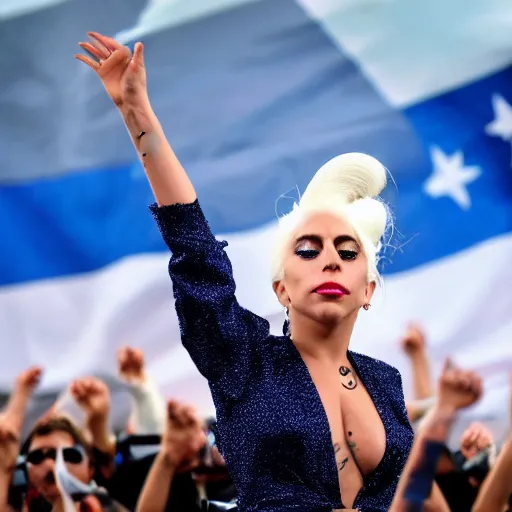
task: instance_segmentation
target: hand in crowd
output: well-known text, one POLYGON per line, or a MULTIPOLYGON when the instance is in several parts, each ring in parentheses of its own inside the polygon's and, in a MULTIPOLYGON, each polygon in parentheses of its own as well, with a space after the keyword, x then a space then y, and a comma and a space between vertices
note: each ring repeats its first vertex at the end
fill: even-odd
POLYGON ((167 424, 162 443, 162 451, 168 463, 182 472, 189 471, 193 469, 199 465, 199 453, 206 443, 206 435, 201 421, 196 414, 192 407, 180 404, 175 401, 169 401, 167 408, 167 424))
POLYGON ((146 74, 143 55, 143 47, 141 43, 136 43, 133 55, 129 48, 121 44, 112 38, 93 32, 89 32, 90 42, 79 42, 80 47, 89 53, 92 57, 76 54, 75 58, 85 63, 97 73, 110 97, 118 108, 128 108, 149 102, 146 87, 146 74))
POLYGON ((140 350, 129 347, 124 347, 118 351, 117 362, 118 360, 118 373, 121 379, 131 383, 142 383, 146 380, 144 356, 142 351, 140 350))
POLYGON ((36 387, 39 385, 43 370, 40 366, 35 366, 27 369, 20 373, 16 378, 15 391, 16 392, 22 393, 28 396, 31 396, 36 387))
MULTIPOLYGON (((86 416, 86 426, 92 437, 92 442, 93 446, 105 454, 109 454, 112 458, 115 453, 115 437, 111 434, 109 426, 109 416, 111 405, 111 401, 109 389, 105 383, 98 379, 93 377, 87 377, 73 381, 70 386, 70 393, 84 412, 86 416)), ((108 471, 113 471, 113 467, 108 464, 108 471)))
POLYGON ((15 466, 19 449, 20 442, 19 431, 7 414, 0 416, 0 473, 9 474, 15 466))
POLYGON ((71 383, 70 388, 71 394, 85 413, 88 419, 108 416, 110 409, 110 393, 108 388, 105 383, 98 379, 93 377, 88 377, 77 379, 71 383))
POLYGON ((31 396, 40 381, 43 369, 39 366, 35 366, 22 371, 16 378, 14 390, 4 411, 0 416, 0 470, 4 472, 11 470, 15 465, 19 449, 20 439, 25 413, 26 407, 31 396))
POLYGON ((425 336, 421 328, 417 325, 411 323, 408 327, 401 341, 402 348, 409 357, 411 357, 421 352, 425 349, 425 336))
POLYGON ((444 365, 443 370, 438 382, 438 407, 444 410, 454 413, 461 409, 467 408, 477 402, 482 395, 482 383, 481 379, 475 372, 463 370, 455 367, 451 361, 447 360, 444 365))
POLYGON ((494 440, 492 434, 485 426, 478 422, 474 422, 465 430, 461 437, 460 449, 465 458, 469 460, 483 450, 493 444, 494 440))

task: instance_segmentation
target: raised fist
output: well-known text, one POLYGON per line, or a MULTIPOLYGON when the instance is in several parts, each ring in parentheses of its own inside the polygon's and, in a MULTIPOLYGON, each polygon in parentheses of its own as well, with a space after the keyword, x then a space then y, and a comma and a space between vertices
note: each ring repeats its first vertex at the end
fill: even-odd
POLYGON ((438 402, 441 407, 454 411, 469 407, 478 401, 482 394, 482 384, 481 379, 475 372, 458 369, 452 364, 450 360, 446 360, 443 370, 438 382, 438 402))
POLYGON ((462 434, 460 447, 461 451, 465 458, 469 460, 481 451, 493 444, 494 440, 492 434, 485 426, 478 422, 474 422, 462 434))
POLYGON ((108 416, 110 409, 110 393, 108 388, 105 383, 98 379, 93 377, 87 377, 73 381, 70 386, 70 393, 85 413, 89 419, 108 416))
POLYGON ((414 324, 410 324, 407 329, 401 341, 402 347, 406 354, 410 356, 414 355, 424 350, 425 346, 425 338, 424 334, 422 330, 419 326, 414 324))
POLYGON ((168 462, 170 463, 180 471, 189 471, 199 465, 199 452, 205 445, 207 441, 202 423, 192 408, 174 401, 169 401, 167 408, 167 424, 162 443, 162 449, 168 462))
POLYGON ((43 371, 42 367, 35 366, 27 369, 21 372, 17 377, 15 386, 17 391, 27 395, 31 395, 35 389, 39 384, 43 371))
POLYGON ((124 380, 131 383, 140 383, 145 381, 145 366, 143 352, 140 350, 129 347, 123 347, 118 352, 117 361, 118 359, 118 375, 124 380))

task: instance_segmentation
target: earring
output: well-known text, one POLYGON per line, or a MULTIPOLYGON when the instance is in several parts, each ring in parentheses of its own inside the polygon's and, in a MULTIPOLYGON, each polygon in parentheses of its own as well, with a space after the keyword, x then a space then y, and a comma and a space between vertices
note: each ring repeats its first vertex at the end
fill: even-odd
POLYGON ((370 309, 371 305, 370 303, 367 303, 363 305, 363 309, 367 311, 370 309))
POLYGON ((288 308, 285 307, 285 312, 286 318, 284 322, 282 331, 284 336, 290 337, 291 333, 290 328, 290 324, 289 317, 288 308))

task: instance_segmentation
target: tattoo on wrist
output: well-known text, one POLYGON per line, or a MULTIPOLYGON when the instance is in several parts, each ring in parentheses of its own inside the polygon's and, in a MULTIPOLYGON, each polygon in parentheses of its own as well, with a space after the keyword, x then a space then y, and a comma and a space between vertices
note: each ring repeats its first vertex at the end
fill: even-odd
POLYGON ((351 369, 343 365, 339 367, 339 372, 342 378, 341 383, 344 388, 348 390, 354 390, 357 386, 357 380, 354 374, 351 369))

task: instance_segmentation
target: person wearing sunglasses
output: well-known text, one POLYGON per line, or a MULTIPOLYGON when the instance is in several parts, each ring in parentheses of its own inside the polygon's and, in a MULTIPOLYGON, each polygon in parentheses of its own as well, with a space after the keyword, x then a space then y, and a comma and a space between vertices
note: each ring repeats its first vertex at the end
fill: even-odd
POLYGON ((48 505, 43 504, 42 500, 37 500, 29 503, 29 510, 50 510, 54 512, 61 512, 63 508, 60 492, 57 486, 54 472, 57 453, 60 447, 68 471, 77 479, 86 484, 92 481, 94 470, 94 463, 91 449, 83 435, 77 427, 65 417, 53 417, 37 425, 30 434, 21 452, 25 453, 27 473, 29 484, 48 505))

